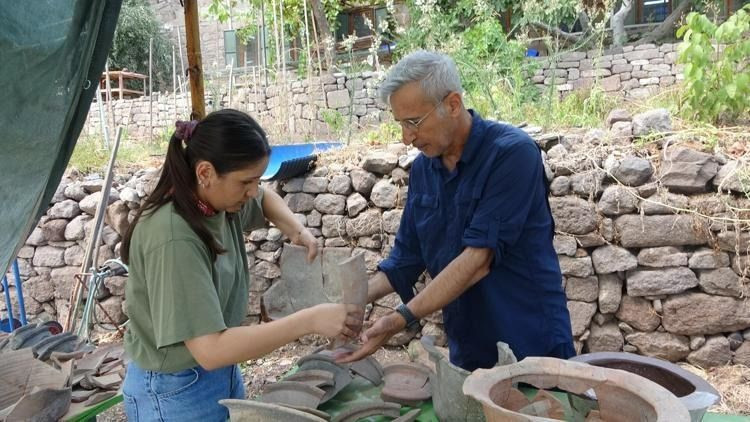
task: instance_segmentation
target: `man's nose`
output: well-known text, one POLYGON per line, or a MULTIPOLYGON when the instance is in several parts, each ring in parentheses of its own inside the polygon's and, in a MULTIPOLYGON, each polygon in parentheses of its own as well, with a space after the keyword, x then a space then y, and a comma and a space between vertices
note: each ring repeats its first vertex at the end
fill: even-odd
POLYGON ((412 144, 416 137, 416 136, 413 132, 406 129, 402 129, 402 140, 404 144, 408 146, 412 144))

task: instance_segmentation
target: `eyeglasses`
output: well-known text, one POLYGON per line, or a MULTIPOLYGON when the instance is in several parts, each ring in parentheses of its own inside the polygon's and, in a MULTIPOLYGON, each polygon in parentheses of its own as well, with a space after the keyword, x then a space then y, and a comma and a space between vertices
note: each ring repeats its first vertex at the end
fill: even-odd
POLYGON ((413 119, 406 119, 399 121, 402 128, 413 132, 417 132, 420 126, 443 102, 450 94, 450 91, 427 113, 417 120, 413 119))

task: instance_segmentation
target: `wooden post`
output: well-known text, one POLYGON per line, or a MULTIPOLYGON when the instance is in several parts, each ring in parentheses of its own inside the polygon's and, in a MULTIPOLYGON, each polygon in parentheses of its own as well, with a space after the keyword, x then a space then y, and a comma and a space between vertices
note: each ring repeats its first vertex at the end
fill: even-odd
POLYGON ((113 128, 116 127, 116 122, 111 102, 112 102, 111 85, 109 72, 108 59, 105 63, 105 79, 106 97, 107 111, 113 128))
POLYGON ((190 81, 190 87, 192 108, 191 119, 201 120, 205 115, 205 108, 204 89, 202 69, 202 59, 201 54, 197 0, 184 0, 184 8, 186 32, 186 42, 188 61, 188 73, 190 81))

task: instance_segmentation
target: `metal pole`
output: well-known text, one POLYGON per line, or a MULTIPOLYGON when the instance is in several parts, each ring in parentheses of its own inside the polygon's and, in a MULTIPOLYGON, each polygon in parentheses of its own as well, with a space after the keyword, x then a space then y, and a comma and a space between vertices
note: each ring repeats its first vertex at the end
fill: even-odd
POLYGON ((20 320, 22 325, 27 325, 25 306, 22 285, 22 280, 20 274, 17 258, 13 262, 12 268, 15 280, 16 293, 17 295, 19 306, 19 312, 20 320))
MULTIPOLYGON (((100 235, 103 224, 105 212, 109 204, 108 200, 112 182, 114 164, 119 148, 122 132, 122 127, 118 127, 116 131, 114 144, 111 153, 102 191, 102 197, 96 209, 94 227, 91 238, 84 255, 80 273, 85 274, 92 269, 96 270, 98 250, 100 235)), ((69 303, 71 307, 64 326, 64 331, 71 331, 75 330, 78 308, 82 299, 82 292, 81 283, 75 283, 71 293, 71 299, 69 303)))
POLYGON ((268 85, 267 62, 267 39, 266 35, 267 33, 267 29, 265 23, 265 14, 264 1, 261 1, 261 22, 262 28, 263 50, 263 64, 262 62, 264 76, 265 86, 266 88, 268 85))
POLYGON ((153 144, 153 105, 152 66, 153 38, 150 38, 149 41, 149 82, 148 86, 149 96, 149 141, 153 144))
POLYGON ((8 332, 12 332, 14 330, 13 321, 13 316, 12 305, 7 277, 4 275, 2 278, 2 285, 4 292, 8 317, 8 332))
POLYGON ((173 98, 174 116, 174 120, 177 120, 178 113, 177 110, 177 85, 176 62, 175 49, 172 45, 172 60, 173 82, 173 98))
POLYGON ((201 120, 205 115, 205 99, 202 69, 202 62, 197 0, 184 0, 184 9, 186 29, 186 40, 188 60, 192 109, 191 119, 201 120))
POLYGON ((108 136, 108 126, 106 122, 105 117, 104 111, 102 105, 102 100, 100 84, 98 84, 96 92, 97 100, 97 104, 99 113, 100 123, 103 138, 103 142, 106 149, 109 150, 110 148, 108 136))
POLYGON ((106 91, 106 97, 107 111, 113 127, 116 126, 115 117, 113 112, 111 103, 112 101, 111 86, 109 74, 108 59, 105 63, 105 69, 106 85, 105 83, 106 91))
POLYGON ((233 76, 234 58, 232 58, 230 62, 229 78, 228 83, 228 108, 232 108, 232 98, 233 80, 233 76))

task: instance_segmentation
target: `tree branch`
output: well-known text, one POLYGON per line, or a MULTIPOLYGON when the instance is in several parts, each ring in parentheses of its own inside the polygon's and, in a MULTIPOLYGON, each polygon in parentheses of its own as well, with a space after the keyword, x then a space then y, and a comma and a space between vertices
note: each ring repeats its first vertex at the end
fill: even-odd
POLYGON ((581 41, 581 36, 565 32, 558 28, 552 27, 546 24, 539 22, 530 22, 530 26, 531 25, 547 33, 566 40, 571 42, 576 43, 581 41))
POLYGON ((632 7, 632 0, 623 0, 621 7, 611 18, 611 26, 613 33, 613 45, 618 47, 623 45, 627 40, 627 33, 624 26, 625 20, 632 7))
POLYGON ((680 3, 664 21, 651 31, 645 34, 641 39, 636 42, 637 45, 657 41, 669 35, 674 33, 675 27, 678 20, 692 9, 693 5, 690 0, 685 0, 680 3))

